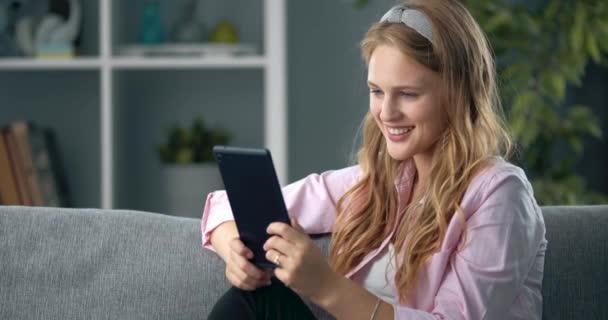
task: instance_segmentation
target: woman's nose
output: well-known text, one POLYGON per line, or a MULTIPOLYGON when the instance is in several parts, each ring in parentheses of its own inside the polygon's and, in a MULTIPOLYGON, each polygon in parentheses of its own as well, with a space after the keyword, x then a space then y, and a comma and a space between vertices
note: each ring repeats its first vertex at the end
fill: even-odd
POLYGON ((399 109, 399 104, 398 106, 397 100, 392 97, 387 95, 383 101, 382 101, 380 113, 380 119, 386 122, 390 122, 398 119, 401 113, 399 109))

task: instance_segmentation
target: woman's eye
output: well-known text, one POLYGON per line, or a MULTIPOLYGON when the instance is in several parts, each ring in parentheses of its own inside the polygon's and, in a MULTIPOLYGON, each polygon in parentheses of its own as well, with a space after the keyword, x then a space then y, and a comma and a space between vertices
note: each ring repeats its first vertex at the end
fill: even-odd
POLYGON ((410 92, 401 92, 400 95, 404 97, 410 98, 414 98, 418 96, 418 94, 410 92))
POLYGON ((373 94, 380 94, 381 92, 380 90, 376 89, 370 89, 370 93, 373 94))

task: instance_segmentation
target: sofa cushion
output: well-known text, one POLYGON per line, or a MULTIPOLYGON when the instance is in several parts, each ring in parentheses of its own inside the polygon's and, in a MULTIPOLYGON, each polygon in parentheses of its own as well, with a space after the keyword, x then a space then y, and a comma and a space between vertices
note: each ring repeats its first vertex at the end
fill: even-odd
POLYGON ((548 247, 546 252, 543 285, 543 319, 608 319, 608 206, 562 206, 558 207, 542 207, 547 230, 548 247))
POLYGON ((205 319, 209 308, 222 292, 228 288, 228 284, 222 277, 222 262, 218 257, 201 249, 200 220, 133 211, 78 209, 61 209, 18 207, 0 207, 0 319, 205 319))

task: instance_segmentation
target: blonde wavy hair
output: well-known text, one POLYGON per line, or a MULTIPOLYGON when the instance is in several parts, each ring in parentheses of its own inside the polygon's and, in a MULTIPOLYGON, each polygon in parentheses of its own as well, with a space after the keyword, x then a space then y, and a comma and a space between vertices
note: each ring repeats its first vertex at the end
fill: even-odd
POLYGON ((447 116, 447 126, 435 145, 426 197, 416 214, 403 214, 405 221, 398 221, 398 196, 394 182, 399 173, 400 162, 391 158, 387 151, 383 135, 370 113, 365 117, 363 125, 363 143, 356 157, 362 172, 362 179, 340 198, 338 205, 338 214, 330 246, 330 259, 332 268, 343 275, 357 266, 368 253, 379 246, 398 223, 393 240, 396 252, 404 255, 396 270, 395 281, 401 303, 407 301, 421 267, 441 246, 448 224, 455 214, 464 222, 464 214, 459 205, 466 190, 476 173, 491 163, 495 156, 510 158, 512 151, 511 137, 504 121, 504 117, 498 96, 494 60, 487 38, 475 20, 461 3, 455 0, 413 0, 404 2, 405 6, 424 12, 431 22, 433 30, 433 43, 403 24, 376 23, 371 26, 361 44, 363 60, 368 64, 374 49, 382 45, 398 48, 406 55, 440 76, 443 94, 441 109, 447 116))

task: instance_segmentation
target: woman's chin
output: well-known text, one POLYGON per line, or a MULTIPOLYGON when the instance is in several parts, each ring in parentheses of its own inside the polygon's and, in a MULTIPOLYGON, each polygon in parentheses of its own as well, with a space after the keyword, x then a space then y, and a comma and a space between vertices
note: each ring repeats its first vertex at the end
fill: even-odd
POLYGON ((389 146, 388 148, 388 152, 392 159, 399 161, 402 161, 411 158, 412 156, 411 152, 409 150, 405 150, 398 148, 393 148, 389 146))

